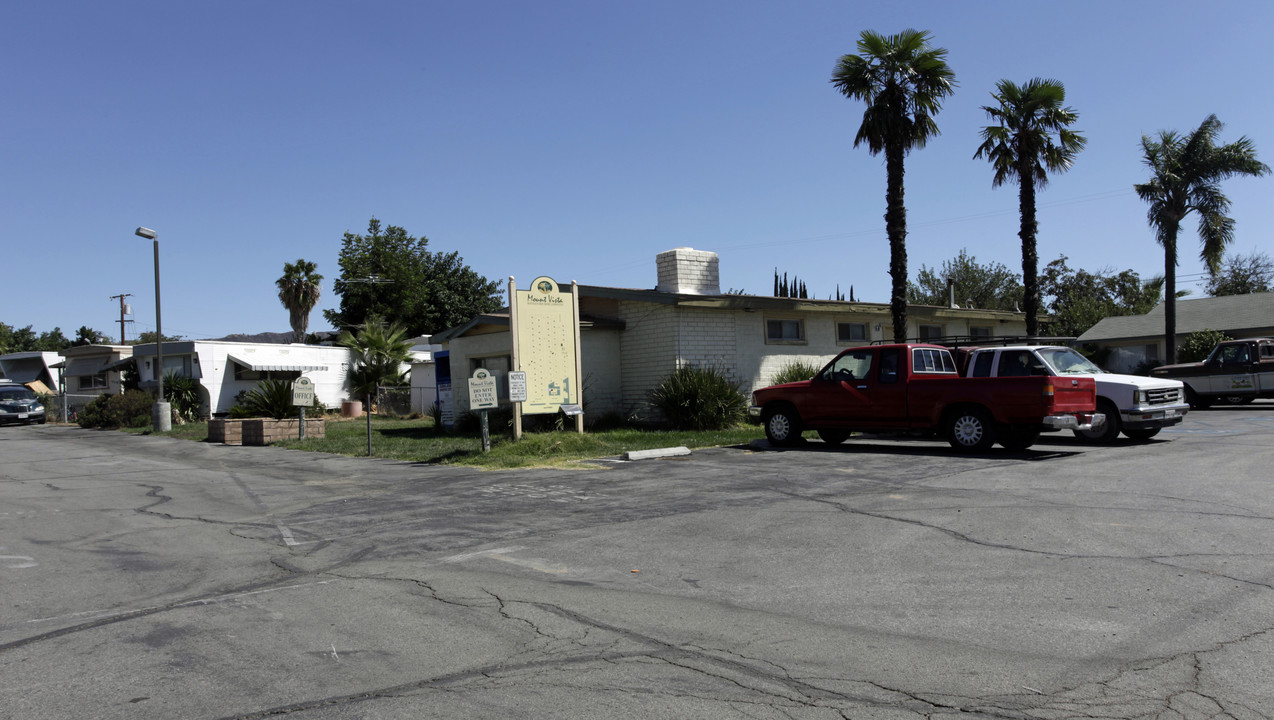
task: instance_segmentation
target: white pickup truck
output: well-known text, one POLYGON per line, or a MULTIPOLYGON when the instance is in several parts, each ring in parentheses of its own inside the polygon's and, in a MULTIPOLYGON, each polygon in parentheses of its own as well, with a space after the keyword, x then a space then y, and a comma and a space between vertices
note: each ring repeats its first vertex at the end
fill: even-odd
POLYGON ((1164 427, 1180 423, 1189 410, 1183 383, 1175 380, 1110 373, 1100 368, 1072 348, 1046 345, 1013 345, 1001 347, 960 348, 959 352, 962 371, 969 377, 1032 375, 1092 377, 1096 382, 1097 396, 1097 411, 1105 415, 1105 422, 1093 425, 1091 429, 1074 431, 1075 435, 1089 441, 1104 444, 1113 442, 1121 432, 1131 439, 1140 441, 1153 437, 1164 427))

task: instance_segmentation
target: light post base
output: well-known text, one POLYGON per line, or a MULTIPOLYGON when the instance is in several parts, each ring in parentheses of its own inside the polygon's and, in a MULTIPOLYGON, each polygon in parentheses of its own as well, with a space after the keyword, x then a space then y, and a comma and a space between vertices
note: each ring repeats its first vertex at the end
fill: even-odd
POLYGON ((152 425, 155 432, 166 432, 171 430, 171 403, 164 401, 154 402, 152 409, 152 425))

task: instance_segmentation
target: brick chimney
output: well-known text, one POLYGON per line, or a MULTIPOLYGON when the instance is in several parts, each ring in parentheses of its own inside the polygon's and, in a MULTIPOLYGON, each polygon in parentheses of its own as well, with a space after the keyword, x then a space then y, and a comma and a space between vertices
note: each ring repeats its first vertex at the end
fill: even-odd
POLYGON ((720 287, 718 255, 713 252, 696 250, 686 247, 682 247, 660 253, 656 256, 658 275, 657 290, 663 292, 704 295, 720 295, 720 287))

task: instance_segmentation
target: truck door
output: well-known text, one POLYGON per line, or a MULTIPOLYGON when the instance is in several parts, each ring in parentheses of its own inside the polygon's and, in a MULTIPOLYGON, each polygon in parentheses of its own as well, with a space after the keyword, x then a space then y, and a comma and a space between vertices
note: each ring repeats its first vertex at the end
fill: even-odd
POLYGON ((1264 340, 1257 343, 1258 356, 1255 360, 1257 369, 1256 374, 1257 391, 1264 395, 1274 394, 1274 342, 1264 340))
POLYGON ((1253 347, 1251 343, 1240 342, 1220 345, 1208 362, 1207 390, 1214 394, 1237 395, 1255 394, 1256 390, 1255 360, 1252 356, 1253 347))
POLYGON ((802 410, 806 423, 817 425, 852 425, 857 423, 869 413, 871 401, 867 392, 867 379, 874 368, 876 348, 861 348, 846 352, 839 356, 812 380, 808 402, 802 410))

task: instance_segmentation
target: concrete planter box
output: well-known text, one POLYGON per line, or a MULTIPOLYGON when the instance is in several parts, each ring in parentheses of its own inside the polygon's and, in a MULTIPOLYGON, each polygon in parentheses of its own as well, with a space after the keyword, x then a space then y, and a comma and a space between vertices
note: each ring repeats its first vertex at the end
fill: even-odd
MULTIPOLYGON (((299 437, 299 419, 276 420, 267 418, 251 418, 247 419, 213 419, 208 422, 208 442, 215 442, 230 445, 267 445, 273 442, 286 439, 294 439, 299 437)), ((325 424, 323 419, 306 419, 306 438, 325 438, 325 424)))
MULTIPOLYGON (((241 437, 243 445, 260 446, 281 440, 299 438, 299 432, 300 420, 295 418, 280 420, 256 418, 239 420, 242 424, 242 432, 241 437)), ((321 419, 306 419, 306 438, 325 438, 325 422, 321 419)))
POLYGON ((230 445, 242 445, 242 429, 243 419, 233 419, 215 418, 208 421, 208 441, 230 445))

